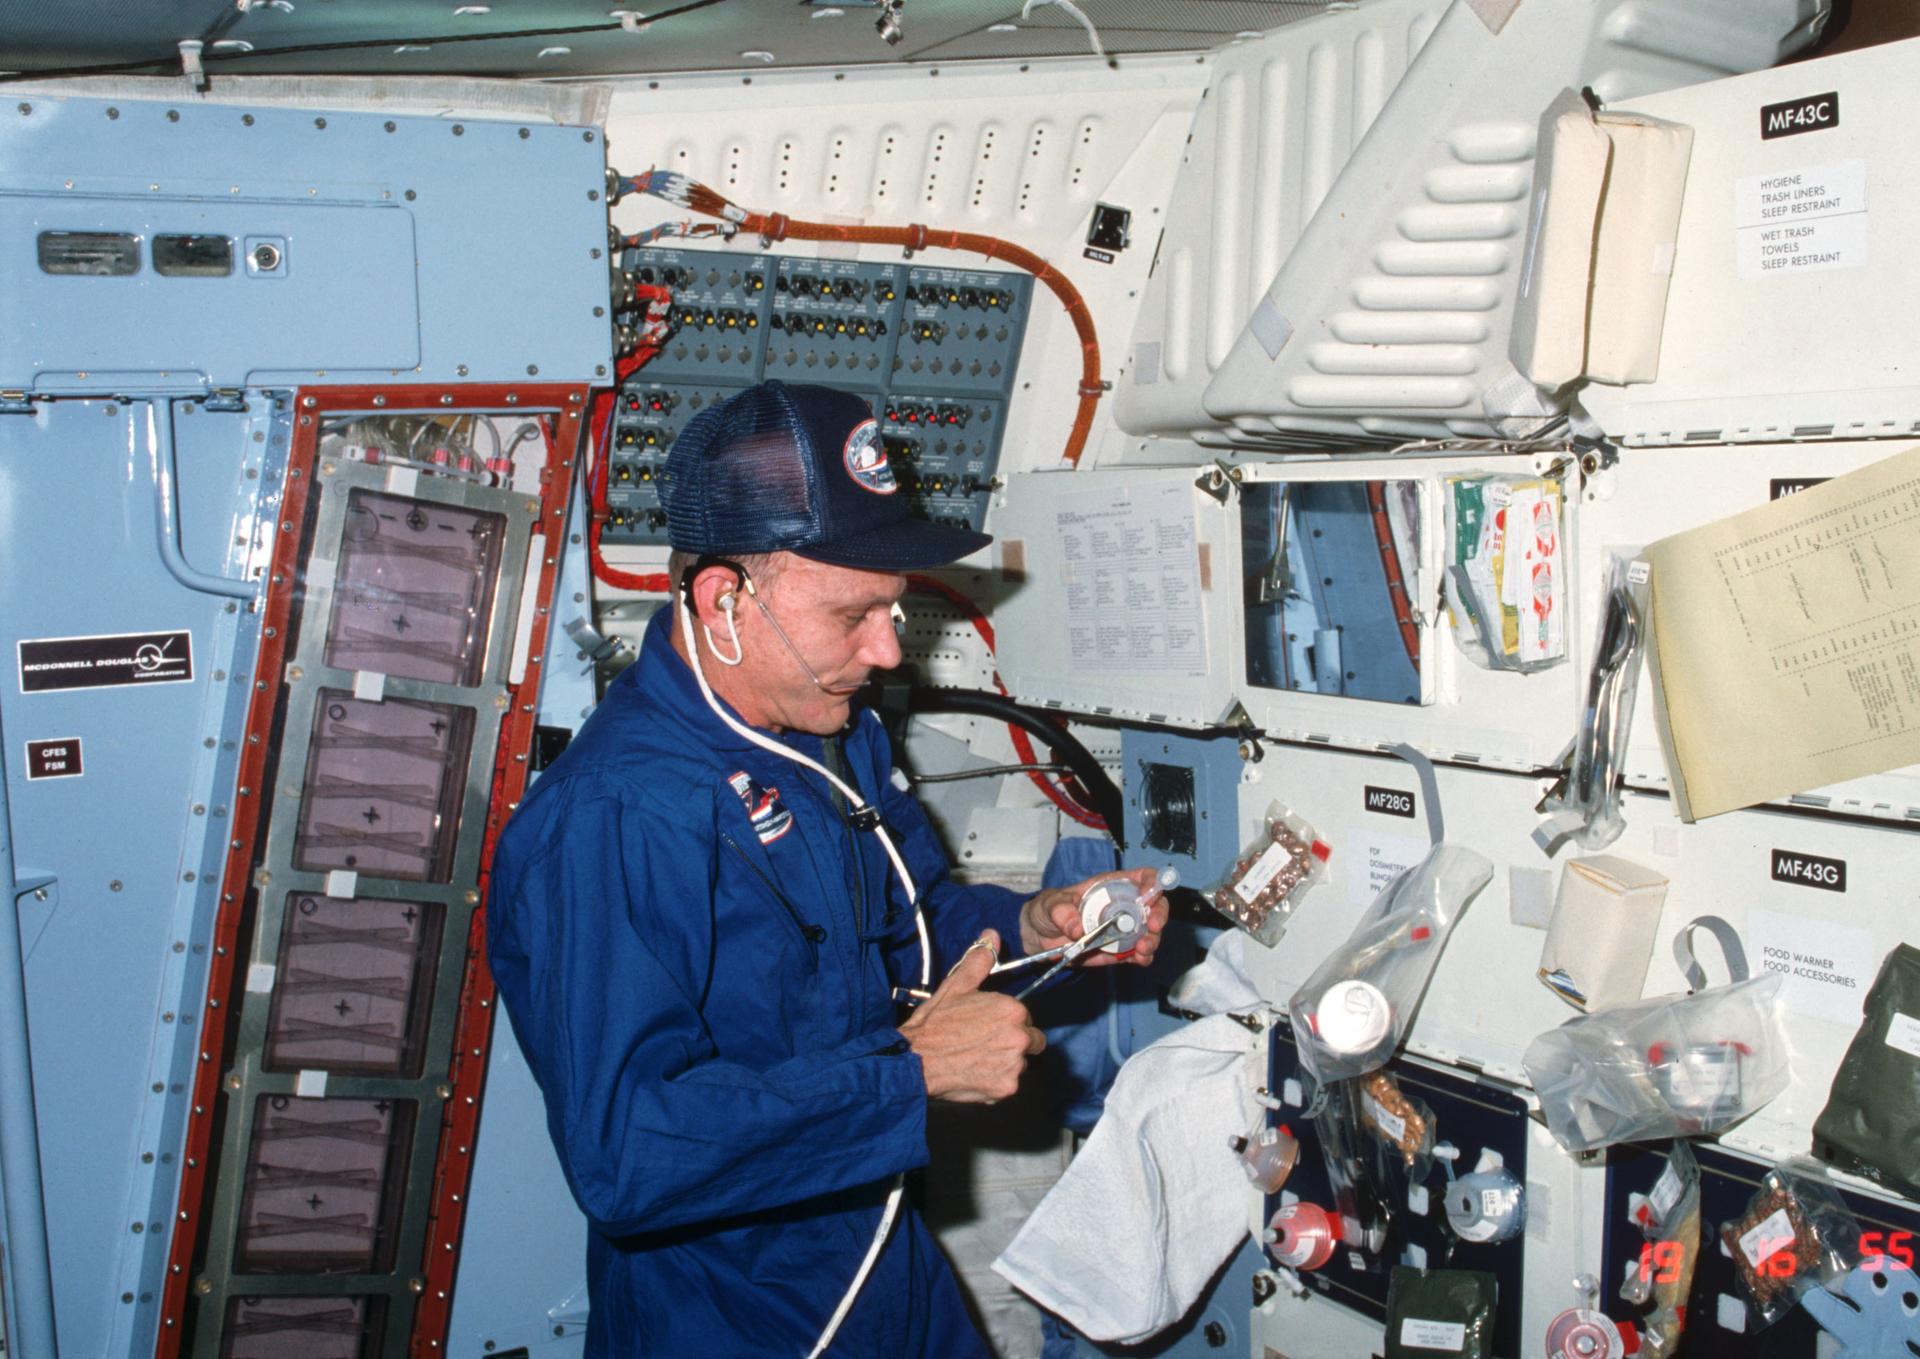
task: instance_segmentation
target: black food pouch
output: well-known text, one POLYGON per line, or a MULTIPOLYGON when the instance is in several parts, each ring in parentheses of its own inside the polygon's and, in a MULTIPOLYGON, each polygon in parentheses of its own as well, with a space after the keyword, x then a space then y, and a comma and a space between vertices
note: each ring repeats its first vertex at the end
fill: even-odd
POLYGON ((1489 1359, 1492 1349, 1497 1284, 1494 1275, 1480 1271, 1435 1269, 1429 1270, 1402 1266, 1394 1269, 1390 1284, 1386 1316, 1385 1359, 1438 1359, 1442 1356, 1462 1356, 1466 1359, 1489 1359))
POLYGON ((1888 954, 1865 1000, 1863 1022, 1837 1070, 1828 1101, 1813 1128, 1813 1154, 1837 1168, 1866 1177, 1910 1197, 1920 1197, 1920 951, 1903 943, 1888 954))

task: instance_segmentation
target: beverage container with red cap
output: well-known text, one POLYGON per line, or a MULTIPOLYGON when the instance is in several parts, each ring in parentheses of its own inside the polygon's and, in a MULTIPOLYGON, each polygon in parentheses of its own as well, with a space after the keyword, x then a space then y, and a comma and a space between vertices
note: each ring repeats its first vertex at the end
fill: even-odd
POLYGON ((1435 846, 1421 863, 1394 878, 1345 943, 1327 958, 1289 1002, 1289 1011, 1304 1065, 1322 1083, 1364 1075, 1383 1066, 1405 1037, 1449 934, 1470 900, 1492 877, 1492 864, 1474 851, 1443 843, 1435 846))

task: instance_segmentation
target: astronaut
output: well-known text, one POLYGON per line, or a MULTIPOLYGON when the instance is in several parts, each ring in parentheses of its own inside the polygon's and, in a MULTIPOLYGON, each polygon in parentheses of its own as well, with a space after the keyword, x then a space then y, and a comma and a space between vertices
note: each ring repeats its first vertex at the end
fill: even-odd
MULTIPOLYGON (((953 561, 989 543, 987 535, 911 519, 866 402, 845 392, 767 382, 693 417, 672 449, 664 480, 675 597, 651 619, 642 648, 562 756, 541 776, 500 838, 488 906, 489 953, 501 995, 547 1104, 549 1127, 572 1191, 589 1220, 590 1356, 985 1356, 950 1270, 920 1218, 901 1203, 897 1176, 926 1162, 927 1101, 989 1102, 1009 1097, 1043 1039, 1021 1002, 982 985, 995 961, 1054 948, 1081 936, 1080 884, 1025 899, 1007 888, 957 885, 926 815, 895 781, 888 739, 876 717, 852 705, 866 679, 901 659, 893 617, 908 571, 953 561), (932 995, 902 1022, 892 993, 917 982, 932 995)), ((1157 902, 1126 962, 1150 962, 1168 909, 1157 902)))

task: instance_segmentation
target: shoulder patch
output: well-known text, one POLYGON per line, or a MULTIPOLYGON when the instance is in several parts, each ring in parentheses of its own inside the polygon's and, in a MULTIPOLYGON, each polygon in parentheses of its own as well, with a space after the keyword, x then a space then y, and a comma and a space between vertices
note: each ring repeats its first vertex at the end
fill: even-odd
POLYGON ((760 785, 750 774, 743 770, 730 775, 728 782, 741 799, 755 833, 763 845, 770 845, 790 830, 793 823, 792 815, 782 802, 777 788, 760 785))

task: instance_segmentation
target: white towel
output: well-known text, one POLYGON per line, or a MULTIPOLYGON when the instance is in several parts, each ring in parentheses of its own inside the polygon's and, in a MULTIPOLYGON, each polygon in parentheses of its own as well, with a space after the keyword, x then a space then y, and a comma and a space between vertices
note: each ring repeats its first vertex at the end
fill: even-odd
POLYGON ((1183 1317, 1247 1231, 1250 1185, 1228 1140, 1252 1127, 1259 1111, 1251 1096, 1265 1050, 1254 1033, 1225 1014, 1197 1021, 1137 1053, 1123 1066, 1105 1103, 1105 1111, 1085 1146, 992 1268, 1092 1340, 1129 1343, 1145 1339, 1183 1317))
POLYGON ((1245 959, 1249 936, 1235 928, 1220 932, 1211 944, 1204 959, 1181 975, 1171 986, 1169 998, 1175 1006, 1204 1016, 1231 1012, 1264 1014, 1270 1005, 1252 980, 1245 959))

